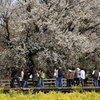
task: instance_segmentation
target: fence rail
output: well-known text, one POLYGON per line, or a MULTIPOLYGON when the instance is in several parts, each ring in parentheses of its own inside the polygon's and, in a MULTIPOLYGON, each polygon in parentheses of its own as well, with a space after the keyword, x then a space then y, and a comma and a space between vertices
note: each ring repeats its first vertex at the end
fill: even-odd
MULTIPOLYGON (((50 79, 44 79, 44 87, 55 87, 56 81, 56 79, 54 78, 50 79)), ((10 87, 10 79, 0 79, 0 87, 10 87)), ((91 79, 90 78, 87 82, 88 87, 89 86, 93 86, 93 80, 91 79)), ((31 87, 32 87, 32 79, 29 79, 28 82, 28 86, 31 87)), ((63 82, 63 87, 66 87, 66 79, 64 77, 63 82)), ((15 85, 17 85, 17 82, 15 80, 15 85)))

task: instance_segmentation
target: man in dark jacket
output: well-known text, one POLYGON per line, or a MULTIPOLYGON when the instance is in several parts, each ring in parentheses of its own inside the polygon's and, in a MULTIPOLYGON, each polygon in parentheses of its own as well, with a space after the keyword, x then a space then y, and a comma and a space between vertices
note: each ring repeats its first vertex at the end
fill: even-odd
POLYGON ((19 88, 20 86, 20 82, 19 78, 20 74, 20 70, 19 66, 15 66, 17 67, 12 67, 11 70, 11 79, 10 86, 11 88, 15 88, 15 84, 14 83, 16 79, 18 86, 19 88))
POLYGON ((58 76, 57 81, 58 83, 57 82, 57 87, 63 87, 63 71, 62 67, 59 67, 58 72, 58 76))
POLYGON ((28 69, 24 68, 24 73, 23 82, 23 86, 21 87, 26 88, 28 88, 28 86, 27 82, 29 77, 28 73, 28 69))

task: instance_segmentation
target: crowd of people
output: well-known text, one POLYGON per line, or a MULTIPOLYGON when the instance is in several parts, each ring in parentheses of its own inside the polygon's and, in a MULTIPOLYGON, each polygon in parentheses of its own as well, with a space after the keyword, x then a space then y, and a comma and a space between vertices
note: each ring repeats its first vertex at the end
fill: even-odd
MULTIPOLYGON (((65 77, 67 82, 66 81, 66 85, 67 87, 76 86, 74 85, 79 86, 81 84, 83 86, 88 86, 88 82, 87 82, 89 78, 88 74, 83 68, 79 69, 81 68, 72 69, 68 69, 63 73, 65 74, 61 73, 64 71, 61 71, 60 72, 61 68, 55 68, 54 75, 56 78, 56 87, 62 87, 63 85, 63 75, 65 77)), ((95 83, 93 83, 95 87, 100 86, 100 70, 99 70, 95 68, 92 73, 93 81, 95 83)))
POLYGON ((37 70, 38 69, 33 68, 30 70, 29 70, 26 68, 21 68, 18 66, 14 67, 11 69, 11 77, 10 86, 11 88, 15 88, 15 79, 17 81, 18 87, 19 88, 28 88, 28 83, 27 83, 29 78, 31 78, 33 83, 33 87, 44 87, 44 83, 45 73, 43 69, 41 68, 37 70))
MULTIPOLYGON (((11 88, 15 88, 15 81, 16 79, 19 88, 28 88, 28 83, 27 83, 29 78, 32 79, 33 88, 34 87, 39 87, 43 88, 44 86, 44 81, 46 74, 43 68, 36 69, 36 68, 29 69, 25 68, 21 68, 18 66, 14 66, 16 67, 12 67, 11 70, 11 77, 10 86, 11 88)), ((63 87, 64 83, 63 85, 63 78, 66 78, 66 87, 77 86, 79 86, 81 84, 82 86, 86 86, 88 85, 88 81, 87 83, 89 77, 88 76, 87 72, 82 68, 80 69, 81 68, 70 69, 70 68, 66 70, 62 70, 64 69, 61 67, 55 67, 54 71, 54 75, 53 75, 56 80, 55 83, 57 84, 55 84, 57 88, 59 87, 63 87)), ((100 70, 99 70, 95 68, 92 73, 93 80, 94 84, 95 87, 100 86, 100 70)))

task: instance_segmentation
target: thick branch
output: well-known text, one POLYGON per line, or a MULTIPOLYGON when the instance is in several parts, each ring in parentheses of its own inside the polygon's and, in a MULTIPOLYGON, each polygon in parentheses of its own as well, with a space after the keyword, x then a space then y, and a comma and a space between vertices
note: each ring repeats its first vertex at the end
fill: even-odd
POLYGON ((10 34, 8 22, 7 21, 6 26, 7 36, 7 40, 10 41, 10 34))

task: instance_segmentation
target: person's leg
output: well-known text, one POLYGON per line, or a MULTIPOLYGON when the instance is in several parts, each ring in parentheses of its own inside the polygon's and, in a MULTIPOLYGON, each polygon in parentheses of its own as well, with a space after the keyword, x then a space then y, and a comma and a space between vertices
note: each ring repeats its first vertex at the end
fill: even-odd
POLYGON ((87 86, 87 79, 85 79, 84 82, 84 86, 87 86))
POLYGON ((61 78, 61 87, 63 87, 63 78, 61 78))
POLYGON ((83 86, 85 86, 85 83, 83 78, 83 86))
POLYGON ((73 86, 72 85, 72 79, 69 79, 69 87, 73 86))
POLYGON ((41 86, 43 89, 44 85, 44 79, 42 77, 41 82, 41 86))
POLYGON ((98 86, 100 86, 100 77, 98 81, 98 86))
POLYGON ((28 84, 26 79, 26 88, 28 88, 28 84))
POLYGON ((25 80, 23 80, 23 84, 22 88, 25 88, 25 80))
POLYGON ((96 86, 98 86, 98 78, 96 78, 96 86))
POLYGON ((38 78, 37 87, 41 87, 41 78, 38 78))
POLYGON ((71 87, 73 84, 73 79, 71 79, 71 87))
POLYGON ((70 85, 70 79, 68 79, 68 88, 70 85))
POLYGON ((76 85, 78 86, 80 82, 79 83, 79 78, 76 78, 76 85))
POLYGON ((69 87, 69 80, 67 78, 67 82, 65 83, 67 83, 66 86, 69 87))
POLYGON ((74 78, 74 86, 76 86, 76 78, 74 78))
POLYGON ((81 79, 81 83, 83 87, 84 85, 84 79, 81 79))
POLYGON ((37 81, 34 81, 34 87, 37 87, 37 81))
POLYGON ((70 87, 70 79, 68 79, 68 87, 70 87))
POLYGON ((58 77, 57 80, 58 83, 58 87, 60 87, 60 77, 58 77))
POLYGON ((94 76, 94 86, 96 86, 96 78, 94 76))
POLYGON ((15 78, 12 78, 10 82, 10 86, 11 88, 15 88, 14 81, 15 83, 15 78))
POLYGON ((27 80, 24 80, 23 87, 23 88, 27 88, 28 87, 27 82, 27 80))
POLYGON ((21 86, 21 84, 19 78, 16 77, 15 79, 16 79, 18 87, 19 89, 21 86))
POLYGON ((25 88, 28 88, 27 80, 25 80, 25 88))
POLYGON ((63 78, 61 77, 59 77, 59 87, 62 87, 63 85, 63 78))
POLYGON ((36 87, 36 82, 38 81, 33 81, 33 87, 36 87))
POLYGON ((59 87, 59 81, 57 77, 56 80, 56 87, 59 87))
POLYGON ((76 84, 78 87, 78 78, 76 78, 76 84))
POLYGON ((21 86, 23 89, 24 80, 22 82, 22 86, 21 86))
POLYGON ((78 77, 77 80, 77 87, 80 83, 80 81, 78 77))
POLYGON ((20 81, 20 87, 22 87, 22 81, 20 81))
POLYGON ((74 83, 74 79, 72 79, 72 85, 76 84, 74 83))
POLYGON ((36 87, 38 87, 38 81, 36 81, 36 87))
POLYGON ((37 87, 37 81, 35 81, 35 87, 37 87))
POLYGON ((61 87, 61 77, 59 77, 59 87, 61 87))
POLYGON ((97 84, 97 78, 95 76, 94 81, 94 85, 96 88, 97 84))

